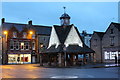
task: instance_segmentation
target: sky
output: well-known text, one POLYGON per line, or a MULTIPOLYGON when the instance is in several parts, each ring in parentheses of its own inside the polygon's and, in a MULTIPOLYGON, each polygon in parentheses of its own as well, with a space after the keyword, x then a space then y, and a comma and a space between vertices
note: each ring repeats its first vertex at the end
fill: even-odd
POLYGON ((93 33, 93 31, 98 31, 103 32, 107 29, 111 22, 118 22, 118 2, 2 2, 2 18, 6 18, 5 19, 6 22, 19 23, 27 24, 29 20, 31 20, 33 21, 33 25, 42 25, 49 26, 56 25, 60 25, 60 20, 59 18, 64 12, 63 6, 67 7, 66 8, 66 13, 71 17, 70 22, 76 26, 81 33, 83 29, 84 30, 85 30, 89 33, 93 33))

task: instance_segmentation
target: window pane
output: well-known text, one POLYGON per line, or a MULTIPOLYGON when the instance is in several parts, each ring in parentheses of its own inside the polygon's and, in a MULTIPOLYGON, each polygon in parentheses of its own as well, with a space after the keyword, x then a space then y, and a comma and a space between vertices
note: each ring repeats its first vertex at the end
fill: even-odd
POLYGON ((27 37, 27 33, 25 32, 23 32, 23 38, 26 38, 27 37))
POLYGON ((13 32, 13 38, 17 38, 17 32, 13 32))

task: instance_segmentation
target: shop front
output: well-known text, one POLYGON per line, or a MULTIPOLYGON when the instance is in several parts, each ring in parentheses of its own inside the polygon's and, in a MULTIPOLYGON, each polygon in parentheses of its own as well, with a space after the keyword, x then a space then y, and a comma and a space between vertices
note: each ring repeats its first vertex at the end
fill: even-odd
POLYGON ((104 58, 104 62, 115 62, 115 56, 118 60, 118 56, 120 55, 120 48, 118 47, 111 48, 113 47, 109 48, 105 48, 103 49, 104 55, 103 54, 104 58))
POLYGON ((8 64, 30 64, 31 62, 31 54, 8 54, 8 64))

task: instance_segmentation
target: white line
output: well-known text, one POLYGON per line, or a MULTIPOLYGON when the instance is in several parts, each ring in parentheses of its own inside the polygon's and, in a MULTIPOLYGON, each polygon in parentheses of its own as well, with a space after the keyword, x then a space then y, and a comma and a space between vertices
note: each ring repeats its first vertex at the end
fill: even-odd
POLYGON ((90 75, 87 76, 90 78, 96 78, 94 76, 90 75))
POLYGON ((63 79, 71 79, 78 78, 78 76, 54 76, 50 77, 50 78, 63 79))

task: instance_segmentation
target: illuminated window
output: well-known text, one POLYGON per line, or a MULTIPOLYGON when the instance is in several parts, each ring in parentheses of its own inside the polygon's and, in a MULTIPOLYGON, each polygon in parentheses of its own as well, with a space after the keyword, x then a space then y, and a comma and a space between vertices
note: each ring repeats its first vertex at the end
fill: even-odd
POLYGON ((105 58, 106 60, 110 60, 115 59, 115 55, 119 55, 118 54, 117 50, 116 52, 105 52, 104 55, 105 53, 105 58))
POLYGON ((17 38, 17 32, 13 32, 13 38, 17 38))
POLYGON ((21 42, 21 50, 24 50, 24 42, 21 42))
POLYGON ((104 53, 105 57, 106 60, 110 59, 110 53, 108 52, 106 52, 104 53))
POLYGON ((43 43, 40 43, 40 48, 43 48, 44 44, 43 46, 43 43))

